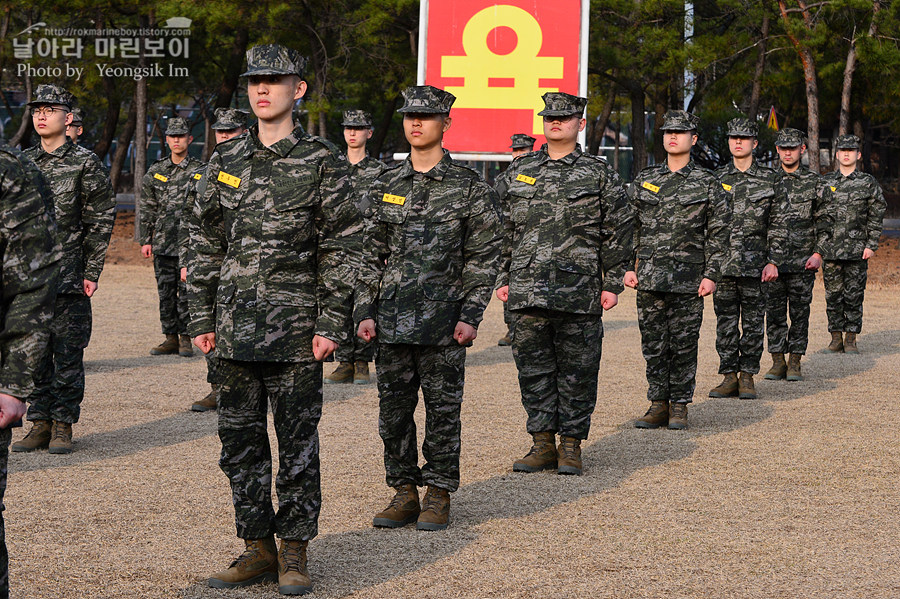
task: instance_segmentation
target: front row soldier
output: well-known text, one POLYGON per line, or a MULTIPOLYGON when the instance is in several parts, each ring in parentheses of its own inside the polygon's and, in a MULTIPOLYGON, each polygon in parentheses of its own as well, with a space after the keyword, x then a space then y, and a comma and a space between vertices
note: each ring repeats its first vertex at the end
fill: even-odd
POLYGON ((143 177, 139 218, 141 253, 145 259, 152 256, 159 297, 159 314, 165 341, 149 351, 151 355, 179 354, 184 357, 194 356, 187 330, 188 313, 186 287, 180 276, 181 266, 179 262, 179 230, 190 208, 188 204, 189 189, 194 175, 204 164, 189 155, 189 146, 193 139, 187 121, 179 116, 168 119, 165 137, 166 143, 170 150, 170 155, 155 162, 143 177))
POLYGON ((772 368, 764 375, 767 380, 802 381, 801 360, 807 349, 809 317, 816 271, 822 264, 822 253, 827 246, 834 220, 829 203, 831 195, 822 177, 801 164, 801 158, 806 149, 803 132, 792 128, 785 128, 779 131, 775 144, 782 167, 776 171, 788 198, 789 209, 787 223, 790 233, 785 239, 784 254, 777 279, 766 284, 766 328, 769 350, 773 360, 772 368))
POLYGON ((670 430, 687 428, 687 413, 695 388, 699 335, 704 309, 704 297, 714 293, 728 250, 730 211, 724 191, 712 172, 696 165, 691 159, 691 148, 696 144, 699 119, 693 114, 679 110, 670 110, 665 116, 662 128, 662 142, 667 155, 667 162, 644 168, 628 189, 635 211, 634 240, 634 256, 631 269, 625 274, 624 285, 637 289, 636 301, 643 355, 647 363, 648 399, 651 404, 646 414, 635 422, 636 428, 655 429, 666 425, 670 430))
POLYGON ((497 297, 508 304, 513 327, 512 348, 527 420, 526 428, 534 443, 527 455, 513 464, 513 471, 529 472, 556 468, 559 474, 582 474, 581 442, 587 438, 596 401, 602 336, 602 311, 616 307, 627 263, 632 257, 633 213, 619 176, 603 159, 583 152, 576 138, 585 125, 583 115, 587 99, 564 93, 544 93, 543 128, 547 143, 538 151, 517 159, 509 166, 509 188, 500 200, 505 212, 503 250, 497 297))
POLYGON ((831 341, 824 353, 858 353, 857 338, 862 326, 864 292, 867 279, 867 260, 872 257, 878 248, 886 205, 881 187, 872 175, 856 170, 861 157, 859 137, 852 135, 841 135, 834 141, 839 168, 823 177, 833 195, 833 210, 835 221, 832 239, 824 256, 823 276, 826 294, 826 311, 831 341))
POLYGON ((196 345, 205 353, 216 350, 219 382, 218 433, 223 447, 219 464, 231 482, 237 534, 245 543, 245 550, 229 567, 207 579, 212 588, 234 588, 277 579, 281 594, 304 594, 312 589, 306 563, 308 541, 316 536, 321 502, 318 426, 322 408, 322 360, 334 350, 342 335, 349 308, 342 287, 341 256, 329 257, 325 244, 342 233, 332 228, 329 208, 349 194, 345 157, 328 141, 308 134, 292 118, 292 108, 308 89, 302 73, 307 60, 294 50, 277 45, 259 45, 247 51, 248 98, 258 122, 245 134, 218 145, 208 165, 206 187, 196 206, 198 229, 192 244, 193 257, 187 274, 190 291, 191 330, 196 345), (272 462, 267 426, 267 405, 272 411, 279 452, 277 514, 272 507, 272 462), (273 533, 282 539, 277 551, 273 533))
POLYGON ((24 452, 45 448, 52 454, 67 454, 73 452, 72 425, 80 418, 80 407, 84 398, 85 378, 83 355, 90 339, 92 326, 91 298, 97 289, 115 219, 115 204, 107 171, 94 153, 72 143, 65 134, 74 98, 68 91, 54 85, 39 85, 34 98, 29 104, 33 122, 41 142, 24 152, 37 165, 49 186, 62 254, 49 344, 35 375, 35 383, 27 418, 34 424, 26 437, 11 446, 13 451, 24 452))
MULTIPOLYGON (((361 110, 349 110, 343 112, 343 131, 347 149, 347 158, 350 165, 351 181, 354 193, 342 203, 339 210, 342 220, 346 221, 345 225, 340 227, 345 231, 345 239, 348 255, 359 256, 363 250, 364 207, 361 203, 368 189, 374 181, 386 168, 384 163, 368 155, 366 145, 373 133, 372 118, 369 113, 361 110)), ((356 335, 356 328, 351 317, 346 324, 351 338, 346 345, 338 348, 335 352, 335 358, 339 363, 338 367, 324 379, 326 384, 345 383, 370 384, 369 364, 374 358, 374 344, 365 342, 356 335)), ((347 283, 355 288, 355 269, 351 269, 347 283)), ((346 300, 352 303, 356 292, 346 300)))
POLYGON ((48 211, 50 199, 38 168, 21 153, 0 140, 0 355, 2 359, 0 370, 0 599, 9 599, 8 561, 3 518, 3 496, 7 486, 7 467, 12 428, 19 425, 26 411, 25 402, 33 387, 33 380, 48 344, 55 297, 60 249, 54 236, 56 228, 48 211))
POLYGON ((728 122, 727 136, 732 161, 715 172, 730 200, 732 211, 732 222, 730 234, 730 253, 724 264, 713 302, 717 320, 716 348, 720 359, 719 373, 724 375, 723 381, 709 392, 710 397, 729 397, 738 396, 742 399, 757 398, 753 375, 758 373, 763 349, 766 300, 762 284, 778 278, 778 264, 782 261, 786 229, 787 200, 783 188, 774 171, 756 162, 752 152, 757 146, 758 124, 746 118, 735 118, 728 122))
POLYGON ((494 191, 473 171, 455 163, 442 147, 443 135, 451 126, 450 110, 455 96, 432 86, 406 88, 402 107, 404 134, 412 149, 406 161, 380 175, 368 193, 371 214, 366 225, 365 261, 360 272, 355 316, 361 337, 369 342, 377 336, 376 368, 379 397, 379 432, 383 441, 387 484, 397 490, 388 507, 374 516, 375 527, 397 528, 416 521, 417 530, 443 530, 449 525, 450 496, 459 486, 460 435, 466 349, 475 338, 495 282, 500 249, 500 216, 494 191), (426 463, 419 468, 414 416, 420 386, 425 403, 426 427, 422 450, 426 463), (428 486, 420 506, 417 486, 428 486))

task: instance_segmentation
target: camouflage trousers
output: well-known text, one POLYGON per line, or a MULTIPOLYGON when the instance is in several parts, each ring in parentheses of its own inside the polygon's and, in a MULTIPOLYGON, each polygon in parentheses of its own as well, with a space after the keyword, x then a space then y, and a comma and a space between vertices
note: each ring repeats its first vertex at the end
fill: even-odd
POLYGON ((581 439, 588 438, 591 417, 596 404, 598 376, 603 332, 601 316, 568 313, 542 309, 511 311, 513 322, 512 352, 517 368, 522 401, 527 415, 526 429, 529 433, 552 432, 581 439))
POLYGON ((69 423, 77 423, 80 416, 80 406, 84 398, 85 378, 83 355, 91 337, 92 321, 91 301, 87 296, 79 294, 61 294, 56 297, 53 317, 50 327, 50 340, 34 373, 34 389, 28 399, 30 405, 27 415, 28 420, 50 420, 69 423))
POLYGON ((823 267, 823 274, 826 296, 826 310, 829 332, 846 332, 857 333, 861 332, 863 313, 864 292, 867 280, 867 260, 843 260, 841 261, 825 261, 823 267))
POLYGON ((387 484, 392 487, 412 483, 418 486, 431 485, 455 492, 459 485, 460 436, 461 430, 460 414, 463 394, 466 348, 455 344, 448 346, 427 346, 379 343, 375 358, 379 398, 379 432, 384 444, 384 459, 387 484), (414 417, 420 387, 425 405, 425 432, 422 450, 425 463, 420 469, 418 462, 416 427, 414 417))
POLYGON ((215 349, 204 356, 207 363, 207 382, 211 384, 219 384, 220 378, 217 368, 218 364, 215 349))
MULTIPOLYGON (((375 352, 376 343, 367 342, 357 336, 357 328, 354 323, 351 314, 345 324, 345 329, 349 331, 349 339, 346 344, 341 344, 334 353, 334 360, 341 362, 353 362, 360 361, 369 362, 373 360, 375 352)), ((355 293, 347 300, 352 306, 355 299, 355 293)))
POLYGON ((180 269, 177 256, 168 256, 154 255, 154 268, 158 291, 160 319, 162 327, 162 333, 168 335, 187 335, 187 324, 189 320, 186 285, 180 278, 180 269))
POLYGON ((7 485, 7 479, 9 448, 12 435, 11 428, 9 427, 0 430, 0 599, 9 599, 8 562, 8 554, 5 539, 5 526, 3 518, 3 511, 6 509, 3 503, 3 499, 7 485))
POLYGON ((719 374, 739 372, 758 373, 763 349, 765 304, 765 298, 760 277, 723 277, 718 284, 714 297, 714 308, 717 319, 716 349, 720 359, 719 374))
POLYGON ((318 426, 322 409, 322 366, 320 362, 303 363, 248 362, 219 358, 216 370, 222 383, 218 396, 218 432, 222 445, 219 465, 229 479, 232 490, 237 536, 244 539, 262 538, 275 533, 281 538, 291 540, 309 540, 317 535, 317 525, 321 504, 318 426), (275 483, 279 511, 272 510, 272 459, 267 426, 267 404, 271 405, 279 455, 279 467, 275 483))
POLYGON ((768 340, 768 349, 770 353, 780 353, 805 354, 807 348, 810 307, 815 279, 815 270, 796 273, 780 273, 777 280, 762 284, 766 294, 766 332, 768 340), (788 314, 790 318, 790 326, 788 326, 788 314))
POLYGON ((699 334, 702 321, 704 305, 703 299, 695 294, 673 293, 637 290, 637 309, 643 355, 647 363, 646 373, 648 384, 648 401, 667 401, 679 403, 691 403, 695 387, 699 334))

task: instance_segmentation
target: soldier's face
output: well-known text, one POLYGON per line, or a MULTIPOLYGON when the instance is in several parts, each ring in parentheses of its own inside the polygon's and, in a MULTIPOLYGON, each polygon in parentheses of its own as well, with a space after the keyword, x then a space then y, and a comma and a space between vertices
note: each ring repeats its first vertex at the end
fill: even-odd
POLYGON ((189 145, 193 140, 193 137, 188 135, 166 135, 166 142, 172 154, 178 155, 182 155, 186 153, 189 145))
POLYGON ((549 142, 570 142, 576 140, 579 132, 584 129, 586 123, 585 119, 581 119, 578 115, 569 115, 565 116, 547 116, 543 117, 543 127, 545 136, 549 142))
POLYGON ((221 143, 237 136, 244 132, 244 129, 240 127, 232 129, 224 130, 215 130, 216 144, 221 143))
POLYGON ((73 116, 63 105, 42 105, 35 108, 45 108, 42 111, 32 115, 33 124, 37 132, 40 137, 54 137, 65 133, 67 126, 71 123, 73 116), (47 109, 51 107, 54 109, 52 113, 47 109))
POLYGON ((304 96, 308 84, 295 75, 257 75, 248 77, 248 94, 251 106, 258 119, 265 122, 276 122, 290 115, 295 101, 304 96))
POLYGON ((426 149, 440 144, 444 133, 450 128, 451 120, 449 116, 438 114, 416 113, 405 113, 403 121, 404 131, 407 140, 414 149, 426 149))
POLYGON ((784 166, 791 167, 797 164, 806 148, 805 144, 795 147, 783 147, 777 146, 776 149, 781 162, 784 166))
POLYGON ((861 153, 855 149, 842 149, 838 148, 837 155, 838 161, 842 166, 849 167, 854 167, 861 157, 861 153))
POLYGON ((729 136, 728 138, 729 150, 734 158, 745 158, 751 155, 753 150, 757 147, 758 143, 757 138, 737 136, 729 136))
POLYGON ((512 149, 511 154, 513 159, 517 158, 526 154, 530 152, 531 150, 527 148, 518 148, 516 149, 512 149))
POLYGON ((663 142, 665 151, 671 155, 682 155, 690 153, 692 147, 696 142, 698 138, 696 134, 692 131, 663 131, 663 142))
POLYGON ((372 137, 373 132, 370 128, 364 127, 344 127, 344 138, 348 148, 358 149, 365 147, 367 140, 372 137))

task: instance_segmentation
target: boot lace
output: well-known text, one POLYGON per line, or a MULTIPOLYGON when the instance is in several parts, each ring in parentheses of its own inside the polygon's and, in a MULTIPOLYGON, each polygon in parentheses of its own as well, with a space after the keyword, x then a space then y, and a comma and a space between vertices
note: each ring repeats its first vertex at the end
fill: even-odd
POLYGON ((294 571, 302 573, 304 552, 303 547, 301 543, 292 543, 284 542, 281 551, 281 560, 284 566, 285 571, 294 571))
POLYGON ((244 552, 241 554, 231 563, 230 567, 232 568, 241 566, 248 562, 252 561, 258 558, 261 554, 257 545, 255 544, 248 544, 244 552))
POLYGON ((71 434, 64 425, 64 423, 58 422, 54 422, 52 426, 52 436, 55 437, 60 438, 67 441, 71 440, 71 434))
POLYGON ((394 509, 400 509, 409 499, 410 494, 408 490, 404 488, 397 491, 397 492, 391 500, 387 509, 389 510, 394 509))
POLYGON ((562 454, 564 459, 569 460, 576 460, 576 446, 575 439, 571 438, 567 438, 560 441, 560 450, 562 454))
POLYGON ((440 512, 440 504, 443 500, 440 494, 438 492, 432 492, 430 488, 423 500, 422 511, 432 511, 436 513, 440 512))

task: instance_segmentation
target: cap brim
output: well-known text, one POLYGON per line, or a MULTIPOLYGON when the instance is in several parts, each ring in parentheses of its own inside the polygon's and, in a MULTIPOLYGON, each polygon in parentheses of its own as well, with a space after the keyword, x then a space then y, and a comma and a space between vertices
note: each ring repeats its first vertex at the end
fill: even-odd
POLYGON ((174 130, 167 130, 165 133, 166 136, 170 136, 185 135, 189 134, 189 131, 186 129, 176 129, 174 130))
POLYGON ((690 127, 682 125, 678 125, 680 126, 675 126, 663 127, 660 129, 662 132, 673 131, 681 132, 690 131, 697 131, 696 127, 690 127))
POLYGON ((32 100, 34 101, 27 102, 25 106, 49 105, 54 106, 62 106, 66 107, 70 112, 72 108, 71 105, 66 103, 60 102, 56 102, 40 100, 32 100))
POLYGON ((782 148, 795 148, 803 146, 803 142, 782 142, 780 143, 776 142, 775 146, 782 148))
POLYGON ((240 77, 246 77, 256 75, 296 75, 302 78, 303 75, 294 71, 280 69, 266 68, 261 68, 257 69, 251 69, 241 74, 240 77))
POLYGON ((540 116, 581 116, 583 113, 583 111, 571 111, 553 110, 545 109, 537 113, 539 117, 540 116))
POLYGON ((854 146, 837 145, 836 148, 838 150, 859 150, 859 146, 854 145, 854 146))
POLYGON ((449 114, 449 111, 445 111, 441 109, 437 108, 427 107, 420 107, 410 106, 408 107, 402 107, 396 111, 399 113, 409 113, 432 114, 449 114))
POLYGON ((231 123, 217 123, 209 127, 213 130, 229 130, 236 129, 242 127, 242 125, 231 123))

